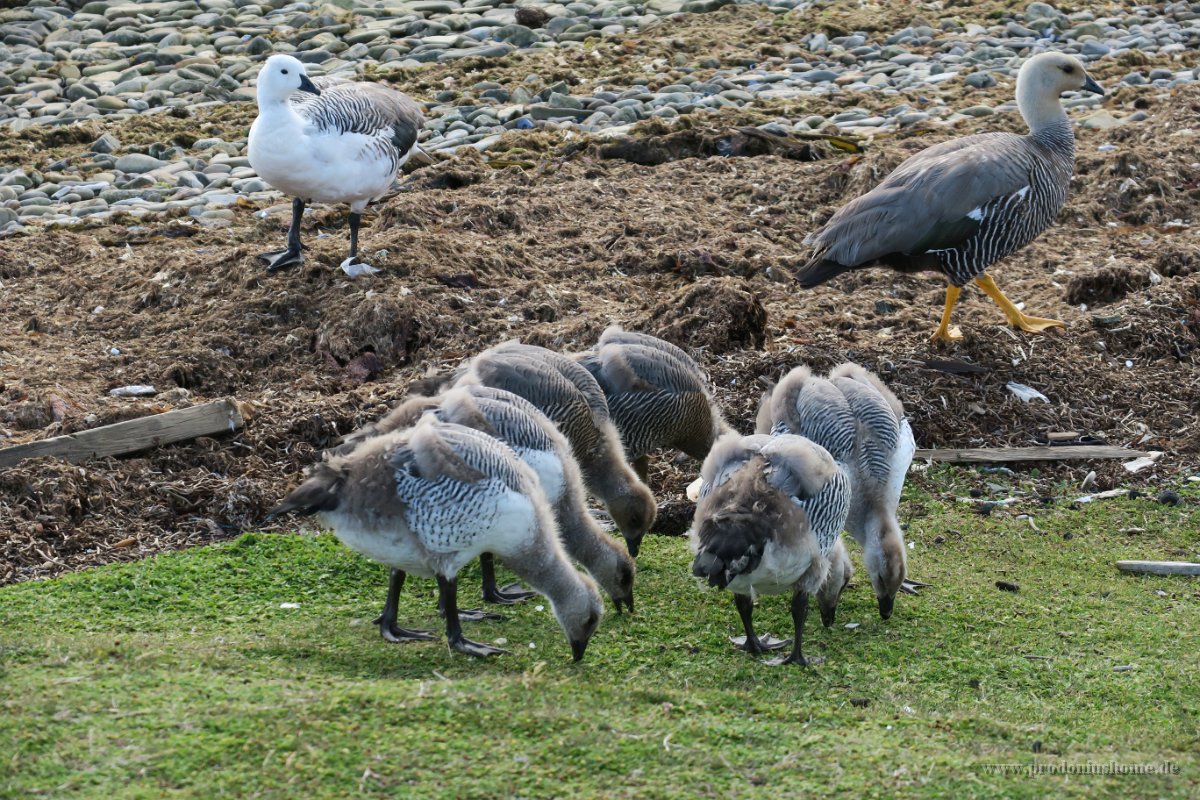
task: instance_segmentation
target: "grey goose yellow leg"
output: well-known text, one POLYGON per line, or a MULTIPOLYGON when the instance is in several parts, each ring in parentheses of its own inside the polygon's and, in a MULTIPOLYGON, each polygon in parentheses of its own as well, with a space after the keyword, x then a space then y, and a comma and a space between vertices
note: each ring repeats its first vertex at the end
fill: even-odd
MULTIPOLYGON (((717 439, 701 469, 702 486, 690 535, 694 557, 691 571, 712 586, 731 590, 746 635, 730 639, 738 649, 753 653, 792 647, 790 654, 771 663, 805 665, 811 662, 801 653, 808 594, 822 591, 831 573, 829 559, 835 556, 850 505, 851 478, 822 447, 805 438, 789 434, 741 436, 732 432, 717 439), (795 636, 789 641, 755 635, 752 622, 754 595, 791 594, 795 636)), ((825 595, 833 608, 844 584, 840 583, 825 595)))
POLYGON ((1074 169, 1076 140, 1059 98, 1065 91, 1105 94, 1076 58, 1059 52, 1043 52, 1027 59, 1017 75, 1016 92, 1018 108, 1030 131, 1025 135, 993 132, 957 138, 931 146, 908 158, 876 187, 839 208, 826 224, 803 240, 814 248, 809 259, 794 275, 802 288, 812 288, 849 270, 883 266, 905 272, 934 271, 943 273, 949 281, 941 321, 932 338, 949 341, 962 335, 950 325, 951 313, 962 287, 972 280, 1002 309, 1010 325, 1032 333, 1063 325, 1061 321, 1025 315, 1005 297, 985 270, 1030 243, 1052 224, 1065 203, 1074 169))

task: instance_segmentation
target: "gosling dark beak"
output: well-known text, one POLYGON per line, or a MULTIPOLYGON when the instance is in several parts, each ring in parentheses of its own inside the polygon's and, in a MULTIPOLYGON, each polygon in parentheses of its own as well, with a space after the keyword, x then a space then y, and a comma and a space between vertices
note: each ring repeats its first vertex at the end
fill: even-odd
POLYGON ((572 640, 570 641, 573 659, 574 662, 579 662, 583 658, 587 645, 587 640, 572 640))
POLYGON ((320 96, 321 92, 309 78, 307 75, 301 75, 300 82, 300 90, 320 96))
POLYGON ((622 598, 618 597, 613 597, 613 602, 618 613, 621 613, 623 606, 627 607, 630 614, 634 614, 634 603, 632 593, 626 597, 622 598))
POLYGON ((636 559, 640 550, 640 546, 642 539, 642 537, 633 538, 626 535, 625 540, 627 545, 627 549, 631 557, 636 559))
POLYGON ((821 608, 820 611, 823 627, 827 628, 831 628, 835 621, 836 608, 821 608))
POLYGON ((882 597, 878 598, 878 605, 881 618, 885 620, 889 619, 893 612, 894 602, 894 595, 889 597, 882 597))
POLYGON ((1086 80, 1082 88, 1082 91, 1096 94, 1101 96, 1105 96, 1105 91, 1090 75, 1086 75, 1086 80))

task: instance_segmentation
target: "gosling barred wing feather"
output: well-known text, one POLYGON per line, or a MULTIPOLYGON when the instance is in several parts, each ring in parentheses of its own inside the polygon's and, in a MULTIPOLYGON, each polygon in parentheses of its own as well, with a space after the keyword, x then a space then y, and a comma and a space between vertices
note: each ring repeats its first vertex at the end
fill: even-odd
POLYGON ((844 470, 839 468, 817 496, 806 498, 793 497, 791 501, 804 510, 808 517, 810 528, 817 541, 819 549, 823 555, 828 555, 835 546, 849 514, 852 491, 850 481, 844 470))
POLYGON ((892 469, 892 458, 900 443, 900 423, 887 401, 871 386, 846 378, 834 378, 833 383, 842 392, 855 419, 857 448, 856 461, 860 476, 868 478, 881 485, 887 485, 892 469))

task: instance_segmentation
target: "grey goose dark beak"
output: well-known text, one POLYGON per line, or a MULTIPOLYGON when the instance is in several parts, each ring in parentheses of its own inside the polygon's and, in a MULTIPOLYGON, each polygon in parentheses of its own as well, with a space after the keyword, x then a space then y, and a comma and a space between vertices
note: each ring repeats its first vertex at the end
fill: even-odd
POLYGON ((320 96, 321 92, 307 75, 301 75, 300 80, 300 90, 320 96))
POLYGON ((578 662, 583 658, 588 642, 585 640, 571 640, 570 643, 574 662, 578 662))
POLYGON ((634 613, 634 603, 632 593, 626 597, 621 598, 613 597, 613 602, 618 614, 622 613, 623 606, 627 607, 630 614, 634 613))
POLYGON ((1105 91, 1090 75, 1086 75, 1086 80, 1082 88, 1082 91, 1096 94, 1101 96, 1105 96, 1105 91))
POLYGON ((879 597, 878 600, 879 611, 882 619, 886 620, 890 618, 893 612, 895 598, 892 596, 890 597, 879 597))

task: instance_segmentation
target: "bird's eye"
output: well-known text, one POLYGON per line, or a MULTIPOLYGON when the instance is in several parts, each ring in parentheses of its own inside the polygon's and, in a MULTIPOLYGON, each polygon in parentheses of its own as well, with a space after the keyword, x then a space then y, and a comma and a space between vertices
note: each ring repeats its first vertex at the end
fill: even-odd
POLYGON ((289 74, 287 69, 283 69, 282 68, 281 73, 285 75, 289 74))
POLYGON ((1073 65, 1064 65, 1060 68, 1067 74, 1073 74, 1075 70, 1073 65))

